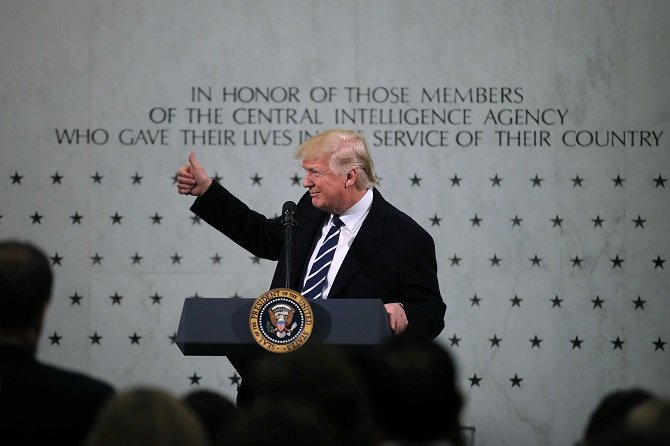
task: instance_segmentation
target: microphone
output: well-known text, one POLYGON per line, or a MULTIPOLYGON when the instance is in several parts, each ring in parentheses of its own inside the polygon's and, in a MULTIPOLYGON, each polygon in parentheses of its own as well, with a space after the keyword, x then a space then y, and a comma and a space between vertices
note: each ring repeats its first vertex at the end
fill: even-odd
POLYGON ((293 227, 296 223, 294 219, 294 215, 296 210, 296 205, 293 201, 288 201, 284 203, 282 210, 282 226, 289 226, 293 227))
POLYGON ((285 287, 290 289, 291 267, 291 256, 292 234, 293 227, 297 224, 296 223, 294 216, 296 209, 296 204, 290 200, 284 203, 282 210, 282 225, 284 228, 284 242, 285 256, 286 270, 285 287))

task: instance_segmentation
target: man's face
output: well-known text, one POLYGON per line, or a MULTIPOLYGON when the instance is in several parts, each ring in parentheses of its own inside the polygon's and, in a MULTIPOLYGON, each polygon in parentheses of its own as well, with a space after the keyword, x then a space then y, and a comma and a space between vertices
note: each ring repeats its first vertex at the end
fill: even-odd
POLYGON ((346 210, 345 190, 346 174, 338 174, 332 171, 329 166, 329 160, 326 156, 321 158, 307 159, 303 160, 302 165, 305 171, 305 176, 303 182, 303 186, 308 189, 310 194, 313 205, 319 209, 335 214, 339 214, 346 210))

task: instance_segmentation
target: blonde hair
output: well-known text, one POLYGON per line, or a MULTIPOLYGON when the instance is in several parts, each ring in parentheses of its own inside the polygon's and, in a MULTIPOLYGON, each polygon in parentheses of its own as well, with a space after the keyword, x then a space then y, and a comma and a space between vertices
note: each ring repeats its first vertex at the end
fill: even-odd
POLYGON ((103 408, 90 432, 85 446, 143 446, 150 445, 173 446, 210 446, 209 440, 203 426, 192 410, 176 397, 163 390, 147 387, 139 387, 116 394, 103 408))
POLYGON ((357 174, 356 186, 362 189, 370 188, 379 183, 374 170, 374 165, 364 136, 360 133, 355 131, 339 129, 328 129, 310 138, 299 147, 295 155, 295 159, 310 159, 324 157, 329 158, 330 168, 341 175, 352 169, 357 169, 357 174))

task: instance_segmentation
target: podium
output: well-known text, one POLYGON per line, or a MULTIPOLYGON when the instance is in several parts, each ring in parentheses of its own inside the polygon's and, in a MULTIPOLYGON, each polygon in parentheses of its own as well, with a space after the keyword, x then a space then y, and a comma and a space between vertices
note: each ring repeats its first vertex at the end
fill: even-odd
MULTIPOLYGON (((227 356, 234 364, 241 358, 258 356, 267 352, 254 340, 249 327, 250 311, 255 299, 249 298, 206 298, 190 297, 185 299, 176 338, 176 343, 184 355, 215 356, 227 356)), ((348 356, 364 356, 391 337, 391 332, 386 311, 380 299, 320 299, 309 301, 313 314, 314 322, 311 335, 307 342, 319 342, 340 347, 348 356)))

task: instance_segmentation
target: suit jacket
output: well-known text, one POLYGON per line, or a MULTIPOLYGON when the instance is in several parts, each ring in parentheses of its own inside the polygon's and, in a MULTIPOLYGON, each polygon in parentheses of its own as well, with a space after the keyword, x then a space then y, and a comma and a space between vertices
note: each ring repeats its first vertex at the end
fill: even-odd
MULTIPOLYGON (((431 236, 411 218, 387 202, 375 188, 372 205, 341 266, 332 285, 328 298, 379 298, 385 303, 402 302, 409 322, 406 334, 432 339, 443 330, 446 306, 440 294, 437 275, 437 266, 434 242, 431 236)), ((270 288, 286 287, 286 258, 284 248, 284 230, 280 217, 270 219, 252 210, 218 183, 214 181, 207 192, 196 199, 191 208, 194 213, 242 247, 258 257, 278 261, 270 288)), ((313 207, 309 194, 305 193, 298 202, 295 217, 297 224, 293 231, 289 289, 300 290, 309 259, 322 226, 329 213, 313 207)))
POLYGON ((0 341, 0 445, 35 445, 58 444, 79 445, 83 443, 102 406, 114 393, 114 389, 106 383, 79 373, 52 366, 38 361, 32 352, 21 346, 0 341))

